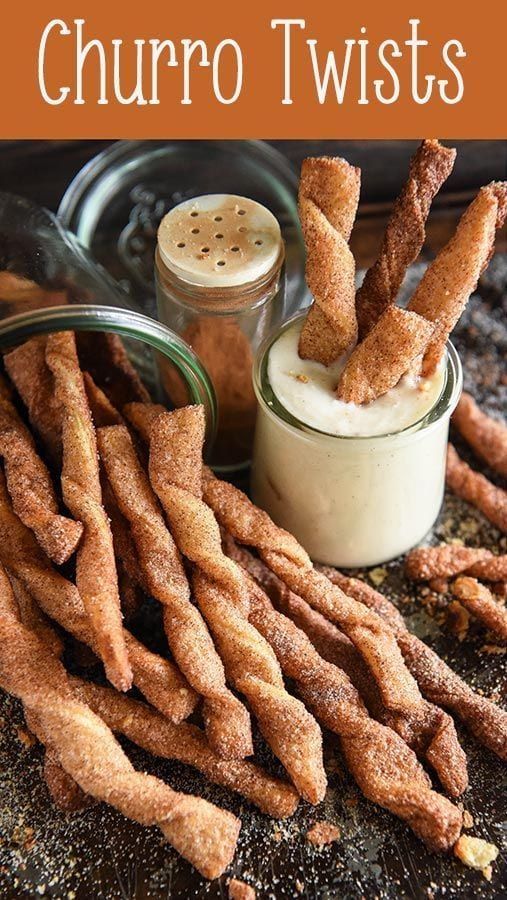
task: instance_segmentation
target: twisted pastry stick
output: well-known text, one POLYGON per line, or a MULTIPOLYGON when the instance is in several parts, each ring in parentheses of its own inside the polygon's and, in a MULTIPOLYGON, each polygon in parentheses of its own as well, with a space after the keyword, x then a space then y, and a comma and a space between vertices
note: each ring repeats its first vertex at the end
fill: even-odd
POLYGON ((27 527, 31 528, 41 546, 50 558, 59 565, 67 561, 74 552, 82 536, 83 526, 78 522, 59 514, 57 501, 50 475, 46 466, 38 454, 32 437, 10 400, 0 397, 0 454, 3 458, 8 489, 16 512, 27 527))
POLYGON ((331 580, 360 602, 373 609, 388 622, 394 631, 408 667, 418 682, 425 696, 434 703, 441 705, 455 713, 473 733, 479 741, 503 759, 507 761, 507 712, 491 701, 473 691, 439 656, 417 637, 409 632, 403 618, 393 603, 370 586, 359 580, 345 576, 336 570, 325 568, 326 573, 331 580))
POLYGON ((356 296, 356 307, 360 341, 366 336, 389 305, 395 302, 407 269, 419 256, 425 240, 425 225, 433 199, 452 170, 456 156, 456 151, 442 146, 437 140, 424 140, 410 162, 408 179, 395 203, 385 231, 378 259, 366 273, 363 283, 356 296))
POLYGON ((507 533, 507 492, 501 488, 496 486, 480 473, 474 470, 460 458, 454 447, 449 443, 447 451, 446 483, 448 488, 459 497, 475 506, 482 513, 503 533, 507 533))
MULTIPOLYGON (((79 592, 75 586, 56 571, 41 551, 31 532, 25 527, 13 512, 6 489, 4 478, 0 476, 0 559, 10 573, 19 580, 48 617, 56 622, 78 640, 88 645, 96 652, 94 640, 79 592)), ((196 697, 177 668, 168 661, 152 653, 124 628, 123 633, 134 675, 134 682, 150 703, 174 721, 180 721, 188 716, 195 707, 196 697)))
POLYGON ((374 678, 354 646, 346 636, 299 597, 292 593, 283 582, 266 567, 264 563, 226 537, 227 552, 247 570, 255 581, 269 596, 278 610, 290 618, 307 636, 323 658, 344 671, 365 702, 370 714, 381 723, 397 733, 419 757, 427 756, 432 763, 431 743, 436 732, 440 731, 438 746, 437 767, 441 781, 447 793, 454 797, 460 796, 468 786, 466 759, 464 753, 455 751, 456 741, 454 729, 448 717, 439 709, 426 704, 426 720, 418 720, 415 731, 410 720, 401 720, 382 704, 374 678), (448 765, 444 765, 446 745, 448 754, 448 765))
POLYGON ((355 307, 355 261, 348 244, 358 205, 360 185, 360 171, 339 158, 322 157, 305 159, 302 166, 299 189, 299 215, 307 250, 306 281, 315 301, 307 314, 299 340, 299 355, 305 359, 313 359, 328 366, 355 342, 357 331, 355 307))
POLYGON ((60 463, 62 449, 62 409, 55 393, 53 375, 46 364, 45 355, 47 338, 43 336, 30 339, 6 355, 4 361, 7 372, 27 409, 30 423, 33 429, 39 436, 52 462, 60 463))
POLYGON ((353 351, 340 377, 337 389, 337 397, 344 402, 359 404, 370 403, 394 387, 416 362, 427 346, 433 332, 433 326, 422 317, 394 305, 389 305, 385 311, 365 338, 353 351))
POLYGON ((54 376, 56 396, 63 410, 62 440, 63 444, 63 462, 61 479, 64 501, 74 516, 84 524, 84 531, 76 561, 76 583, 86 611, 99 655, 104 664, 108 679, 120 690, 130 689, 132 682, 132 673, 122 630, 121 611, 111 529, 103 506, 98 464, 96 438, 77 356, 74 335, 69 331, 49 335, 46 348, 46 362, 54 376))
POLYGON ((248 712, 226 686, 224 669, 202 617, 190 600, 190 592, 180 556, 164 520, 148 480, 138 460, 127 429, 123 426, 113 426, 98 430, 98 442, 101 458, 121 512, 129 523, 144 579, 149 592, 163 605, 164 625, 170 647, 179 666, 193 688, 204 697, 203 712, 208 738, 215 751, 227 758, 241 758, 253 752, 248 712))
POLYGON ((82 368, 87 370, 94 381, 105 393, 115 408, 121 409, 124 404, 133 401, 139 401, 146 402, 150 400, 149 394, 136 369, 131 363, 123 341, 119 335, 108 332, 78 332, 76 338, 79 358, 82 368))
POLYGON ((409 310, 416 312, 435 324, 435 330, 425 354, 422 371, 424 377, 433 374, 444 352, 447 339, 458 320, 472 292, 476 289, 479 277, 488 264, 494 249, 495 231, 503 226, 507 213, 507 182, 493 182, 481 189, 462 217, 454 235, 425 272, 409 303, 409 310))
MULTIPOLYGON (((223 587, 202 569, 197 568, 193 581, 196 599, 212 633, 224 664, 228 679, 247 700, 259 724, 260 729, 275 754, 281 761, 301 795, 314 804, 322 799, 327 784, 322 761, 322 739, 317 723, 300 702, 285 691, 281 670, 269 645, 248 621, 248 597, 243 590, 235 595, 223 587)), ((202 449, 204 438, 204 419, 198 407, 187 407, 155 419, 150 433, 157 452, 150 460, 150 474, 157 484, 162 484, 163 473, 157 468, 167 459, 174 459, 174 449, 178 448, 179 483, 186 486, 190 508, 196 508, 196 502, 202 506, 200 478, 194 478, 202 472, 202 449), (164 425, 168 416, 172 418, 172 426, 159 432, 159 421, 164 425), (166 441, 171 441, 173 435, 177 435, 174 448, 164 446, 166 441)), ((209 561, 222 556, 219 530, 216 526, 210 530, 203 529, 199 534, 209 571, 209 561)), ((201 509, 196 522, 209 521, 209 516, 201 509)), ((175 476, 171 465, 169 479, 175 476)))
POLYGON ((276 537, 270 549, 255 544, 250 522, 259 515, 257 509, 241 491, 207 472, 204 481, 204 498, 215 513, 219 522, 240 543, 256 547, 267 566, 286 583, 291 590, 340 627, 353 643, 374 676, 379 688, 382 701, 397 723, 397 730, 408 730, 414 741, 421 740, 426 758, 445 782, 451 759, 451 770, 461 773, 462 782, 466 782, 465 759, 450 717, 429 707, 420 694, 417 684, 405 665, 393 631, 381 618, 344 593, 325 576, 314 569, 308 557, 305 565, 298 565, 277 549, 276 528, 272 522, 272 532, 276 537))
POLYGON ((504 422, 489 416, 481 410, 470 394, 463 392, 451 420, 460 433, 470 445, 476 454, 488 464, 497 473, 507 478, 507 426, 504 422))
POLYGON ((250 620, 272 646, 285 674, 295 680, 299 693, 321 724, 337 734, 349 768, 365 796, 407 821, 410 826, 433 850, 448 851, 459 837, 461 827, 461 813, 452 803, 432 790, 430 781, 414 754, 397 734, 370 717, 358 693, 343 671, 320 657, 307 636, 288 618, 274 610, 268 598, 257 584, 251 579, 250 620))
POLYGON ((292 785, 269 775, 252 762, 241 760, 225 760, 210 749, 203 733, 197 726, 186 723, 174 724, 145 704, 127 697, 109 688, 102 687, 76 678, 70 678, 74 693, 105 721, 112 731, 120 733, 153 755, 168 759, 177 760, 200 771, 212 782, 223 786, 240 794, 268 815, 277 818, 284 818, 293 814, 298 802, 298 796, 292 785))
POLYGON ((494 599, 490 591, 485 586, 480 584, 475 578, 460 576, 454 583, 452 587, 452 593, 471 614, 475 618, 503 642, 507 642, 507 610, 501 603, 494 599))
POLYGON ((0 596, 0 682, 3 688, 20 699, 37 719, 42 737, 56 753, 63 768, 77 783, 85 793, 111 804, 128 817, 145 825, 158 825, 169 842, 207 878, 217 878, 231 861, 235 850, 240 823, 234 816, 199 798, 177 793, 155 777, 136 771, 103 721, 74 696, 62 665, 41 642, 12 615, 4 598, 0 596))
POLYGON ((453 544, 445 544, 434 547, 424 547, 416 548, 409 552, 405 560, 405 573, 411 579, 417 581, 428 581, 435 578, 449 578, 460 573, 464 573, 473 577, 495 582, 500 581, 507 581, 507 555, 496 556, 486 548, 474 548, 453 544))

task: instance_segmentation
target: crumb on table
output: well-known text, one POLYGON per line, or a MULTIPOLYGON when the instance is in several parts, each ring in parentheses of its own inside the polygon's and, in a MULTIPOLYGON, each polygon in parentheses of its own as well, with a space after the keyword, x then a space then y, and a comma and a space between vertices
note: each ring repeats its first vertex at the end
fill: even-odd
POLYGON ((321 821, 314 824, 308 831, 306 836, 308 841, 316 847, 321 847, 329 844, 337 840, 341 837, 341 831, 337 826, 325 821, 321 821))
POLYGON ((499 852, 498 848, 493 844, 482 839, 462 834, 454 846, 454 854, 466 865, 477 870, 481 870, 486 878, 491 877, 490 865, 497 857, 499 852))
POLYGON ((238 879, 231 879, 228 885, 228 892, 229 900, 255 900, 256 896, 256 892, 254 888, 246 883, 238 879))

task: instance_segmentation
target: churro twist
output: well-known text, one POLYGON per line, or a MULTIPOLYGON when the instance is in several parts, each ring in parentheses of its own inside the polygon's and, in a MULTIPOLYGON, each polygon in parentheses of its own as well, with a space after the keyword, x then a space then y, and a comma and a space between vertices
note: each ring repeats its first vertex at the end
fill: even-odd
POLYGON ((479 741, 503 759, 507 759, 507 712, 485 697, 472 690, 435 652, 416 636, 409 632, 401 614, 389 599, 362 581, 342 575, 339 571, 326 568, 327 575, 350 595, 374 610, 391 625, 407 665, 427 698, 434 703, 441 705, 455 713, 473 733, 479 741))
POLYGON ((432 850, 446 851, 456 842, 461 829, 461 813, 452 803, 432 790, 430 780, 414 754, 397 734, 370 717, 357 691, 345 673, 340 668, 325 661, 317 652, 308 638, 290 619, 274 610, 267 596, 255 582, 251 581, 250 620, 272 646, 285 674, 294 680, 304 701, 322 725, 338 735, 348 766, 366 797, 404 819, 432 850))
POLYGON ((109 332, 78 332, 76 337, 78 353, 82 368, 88 371, 96 384, 101 388, 115 407, 121 411, 124 404, 134 401, 148 402, 151 398, 136 369, 131 362, 122 339, 119 335, 109 332))
POLYGON ((461 781, 466 784, 466 761, 450 717, 432 708, 423 700, 415 680, 407 669, 392 629, 374 612, 365 609, 362 604, 344 593, 324 575, 314 569, 309 558, 302 564, 296 563, 279 550, 276 538, 277 529, 272 522, 271 532, 275 539, 268 549, 264 540, 262 546, 256 545, 250 524, 253 518, 259 518, 259 511, 243 493, 233 486, 217 479, 209 472, 204 479, 204 498, 215 513, 219 522, 239 543, 255 547, 268 567, 285 582, 294 593, 304 598, 310 605, 339 626, 351 640, 373 674, 378 685, 383 703, 390 713, 400 733, 410 733, 414 742, 420 736, 425 756, 445 782, 451 759, 453 769, 462 773, 461 781))
POLYGON ((472 504, 481 512, 503 533, 507 533, 507 492, 489 481, 485 476, 474 470, 460 458, 454 447, 449 443, 447 453, 446 484, 451 491, 464 500, 472 504))
POLYGON ((507 609, 499 601, 495 600, 488 588, 481 584, 474 578, 466 576, 459 576, 452 586, 452 592, 459 602, 476 619, 503 642, 507 642, 507 609))
MULTIPOLYGON (((96 652, 95 641, 77 588, 52 567, 49 561, 41 551, 31 532, 27 529, 13 512, 3 478, 0 478, 0 559, 8 571, 19 580, 49 618, 55 621, 78 640, 88 645, 96 652)), ((150 703, 174 721, 180 721, 188 716, 195 706, 196 697, 177 668, 173 664, 148 650, 125 628, 123 633, 134 675, 134 682, 150 703)))
POLYGON ((307 158, 302 165, 299 189, 299 214, 307 251, 306 280, 314 299, 303 326, 299 343, 299 355, 305 359, 313 359, 328 366, 355 342, 357 331, 355 304, 355 261, 348 244, 358 205, 360 185, 360 171, 338 157, 307 158))
POLYGON ((226 687, 224 669, 202 617, 191 601, 188 583, 178 551, 165 522, 147 477, 139 462, 127 429, 123 426, 112 426, 98 430, 98 442, 101 458, 121 512, 127 520, 135 543, 144 580, 149 591, 163 606, 164 625, 170 647, 181 670, 191 685, 204 699, 203 712, 208 738, 216 751, 228 758, 243 757, 253 752, 248 712, 241 703, 226 687))
MULTIPOLYGON (((286 769, 300 794, 314 804, 322 799, 327 784, 322 761, 322 738, 318 725, 302 704, 285 690, 281 671, 271 647, 248 621, 248 601, 245 591, 235 592, 225 588, 209 574, 212 555, 219 552, 220 542, 216 522, 214 528, 201 534, 201 543, 206 543, 206 569, 196 569, 193 580, 196 599, 212 633, 224 664, 228 679, 247 700, 267 741, 286 769)), ((167 424, 166 416, 172 417, 172 426, 158 432, 159 417, 155 419, 151 429, 151 439, 156 449, 155 456, 150 458, 150 475, 159 486, 164 475, 158 469, 164 460, 172 457, 173 451, 164 445, 174 439, 174 447, 178 448, 179 484, 185 486, 193 509, 198 503, 204 506, 201 496, 202 450, 204 438, 204 420, 198 407, 187 407, 164 415, 161 425, 167 424)), ((197 518, 198 523, 209 521, 209 516, 201 509, 197 518)), ((194 527, 191 520, 187 520, 189 527, 194 527)))
POLYGON ((53 463, 60 463, 62 448, 62 410, 54 389, 54 380, 51 372, 46 363, 45 355, 47 338, 43 336, 30 339, 4 356, 6 370, 27 409, 30 423, 34 431, 40 438, 48 455, 53 463))
POLYGON ((371 402, 386 393, 397 384, 403 375, 407 373, 421 356, 427 346, 433 332, 433 326, 422 317, 394 305, 389 305, 371 330, 364 339, 353 351, 340 377, 337 389, 338 398, 347 403, 363 404, 371 402))
POLYGON ((3 688, 21 700, 29 712, 37 718, 41 735, 56 753, 63 768, 87 794, 111 804, 128 817, 146 825, 158 825, 169 842, 207 878, 217 878, 231 861, 235 850, 240 823, 234 816, 199 798, 177 793, 155 777, 135 770, 103 721, 73 695, 63 666, 40 641, 13 616, 0 597, 0 682, 3 688))
POLYGON ((72 513, 85 526, 76 561, 76 581, 94 636, 94 641, 105 667, 108 679, 121 690, 126 690, 132 685, 132 675, 122 630, 122 619, 111 529, 102 502, 95 431, 92 421, 76 350, 74 335, 69 331, 49 335, 46 348, 46 362, 54 376, 56 396, 63 411, 62 437, 63 449, 63 462, 61 479, 64 501, 72 513))
POLYGON ((417 581, 427 581, 437 578, 448 578, 463 573, 472 577, 494 582, 507 581, 507 555, 501 555, 495 556, 489 549, 466 547, 454 544, 445 544, 434 547, 426 547, 416 548, 409 552, 405 561, 405 572, 410 579, 417 581))
POLYGON ((73 690, 113 731, 120 733, 153 755, 168 759, 177 760, 200 771, 212 782, 223 786, 242 795, 265 813, 276 818, 282 818, 292 815, 298 803, 298 795, 290 784, 269 775, 252 762, 241 760, 226 760, 216 754, 210 747, 203 733, 197 726, 186 723, 175 724, 145 704, 127 697, 109 688, 102 687, 76 678, 71 678, 73 690))
POLYGON ((364 338, 390 304, 395 302, 407 269, 418 257, 425 241, 425 225, 433 199, 452 170, 456 156, 456 151, 442 146, 437 140, 424 140, 410 162, 408 179, 395 203, 386 227, 378 259, 366 273, 363 283, 356 296, 356 307, 360 340, 364 338))
POLYGON ((3 458, 8 489, 16 512, 27 527, 31 528, 41 546, 50 558, 59 565, 67 561, 74 552, 81 538, 83 530, 81 523, 59 514, 56 496, 48 469, 38 454, 32 437, 10 400, 0 397, 0 454, 3 458))
POLYGON ((462 217, 454 235, 429 266, 415 291, 408 308, 435 323, 435 331, 426 350, 422 370, 424 376, 431 375, 442 357, 447 339, 458 320, 472 292, 476 289, 479 277, 488 264, 494 249, 495 231, 503 226, 507 213, 507 182, 494 182, 481 189, 462 217))
POLYGON ((463 392, 451 420, 460 433, 470 445, 476 454, 494 470, 504 477, 507 477, 507 427, 505 423, 489 416, 481 410, 470 394, 463 392))

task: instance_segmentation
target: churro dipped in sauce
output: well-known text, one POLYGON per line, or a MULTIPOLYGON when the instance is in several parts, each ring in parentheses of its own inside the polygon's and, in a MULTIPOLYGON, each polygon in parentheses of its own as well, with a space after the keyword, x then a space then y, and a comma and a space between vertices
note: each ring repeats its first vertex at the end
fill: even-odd
POLYGON ((268 361, 268 377, 272 390, 280 404, 293 416, 301 422, 317 430, 338 436, 376 436, 401 431, 423 418, 434 405, 441 394, 445 376, 445 366, 441 363, 431 377, 423 378, 416 373, 406 373, 397 384, 372 402, 364 404, 343 401, 337 396, 336 387, 350 356, 350 352, 344 354, 328 367, 316 361, 300 359, 298 345, 301 328, 300 322, 295 322, 292 327, 283 333, 271 348, 268 361))

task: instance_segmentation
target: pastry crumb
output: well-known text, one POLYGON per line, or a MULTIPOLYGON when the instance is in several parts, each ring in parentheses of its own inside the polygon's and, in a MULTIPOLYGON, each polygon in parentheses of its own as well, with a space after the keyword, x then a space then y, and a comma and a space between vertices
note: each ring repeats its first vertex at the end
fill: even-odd
POLYGON ((228 886, 228 892, 229 900, 255 900, 256 896, 256 892, 254 888, 246 883, 238 879, 231 879, 228 886))
POLYGON ((463 815, 463 827, 469 829, 467 828, 472 828, 474 824, 474 820, 472 815, 471 814, 468 810, 464 810, 463 815))
POLYGON ((329 822, 321 821, 312 826, 307 833, 307 840, 312 844, 317 847, 325 846, 341 838, 341 830, 336 826, 329 822))
POLYGON ((383 567, 374 567, 368 574, 369 579, 373 583, 375 587, 379 587, 385 580, 387 576, 387 570, 383 567))
POLYGON ((466 865, 472 868, 483 871, 497 858, 499 851, 496 845, 489 843, 483 839, 465 835, 461 835, 454 847, 454 854, 466 865))

